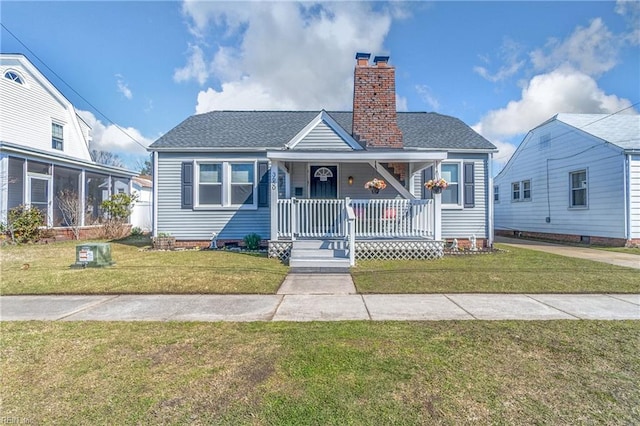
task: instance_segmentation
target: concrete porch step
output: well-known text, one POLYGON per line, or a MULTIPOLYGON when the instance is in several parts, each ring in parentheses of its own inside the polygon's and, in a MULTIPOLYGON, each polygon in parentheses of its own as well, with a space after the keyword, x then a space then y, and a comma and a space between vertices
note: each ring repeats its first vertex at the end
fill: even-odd
POLYGON ((348 250, 342 249, 306 249, 292 248, 292 257, 305 258, 323 259, 340 258, 348 258, 348 250))
POLYGON ((302 239, 293 241, 292 246, 293 248, 302 249, 324 249, 337 250, 341 249, 343 250, 347 248, 347 244, 345 240, 322 239, 302 239))
POLYGON ((340 240, 297 240, 293 242, 289 264, 293 272, 308 273, 341 273, 348 272, 350 266, 349 255, 345 242, 340 240))
POLYGON ((294 257, 292 256, 289 260, 289 266, 293 268, 297 267, 318 268, 349 268, 349 258, 310 258, 294 257))

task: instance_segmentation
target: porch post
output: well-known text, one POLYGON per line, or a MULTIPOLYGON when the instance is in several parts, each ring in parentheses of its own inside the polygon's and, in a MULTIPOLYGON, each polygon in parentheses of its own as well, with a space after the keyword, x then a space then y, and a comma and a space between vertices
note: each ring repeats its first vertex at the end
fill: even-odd
MULTIPOLYGON (((434 240, 438 241, 442 239, 441 224, 441 193, 433 193, 434 211, 434 240)), ((441 176, 441 161, 436 161, 434 165, 434 178, 441 176)))
POLYGON ((85 226, 85 216, 86 216, 85 212, 87 211, 86 206, 86 198, 85 194, 86 180, 86 170, 83 168, 80 173, 79 180, 79 192, 78 190, 81 211, 80 220, 80 226, 83 227, 85 226))
POLYGON ((278 240, 278 179, 279 161, 275 160, 271 160, 270 173, 270 195, 269 199, 270 203, 270 240, 278 240))

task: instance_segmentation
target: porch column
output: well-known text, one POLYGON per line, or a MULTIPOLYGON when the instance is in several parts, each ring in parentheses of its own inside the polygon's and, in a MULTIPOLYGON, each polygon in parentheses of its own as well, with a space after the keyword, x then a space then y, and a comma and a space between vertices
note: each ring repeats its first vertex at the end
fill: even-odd
POLYGON ((278 174, 279 166, 280 162, 276 160, 271 160, 270 171, 270 195, 269 199, 270 205, 270 240, 277 240, 278 224, 278 174))
MULTIPOLYGON (((442 239, 441 220, 441 193, 433 193, 434 209, 434 240, 438 241, 442 239)), ((439 178, 441 175, 441 161, 436 161, 434 165, 434 178, 439 178)))
POLYGON ((79 199, 81 211, 80 220, 80 226, 83 227, 85 226, 85 218, 87 209, 86 208, 86 196, 85 192, 86 188, 86 172, 84 168, 80 171, 79 182, 79 190, 78 192, 80 200, 79 199))

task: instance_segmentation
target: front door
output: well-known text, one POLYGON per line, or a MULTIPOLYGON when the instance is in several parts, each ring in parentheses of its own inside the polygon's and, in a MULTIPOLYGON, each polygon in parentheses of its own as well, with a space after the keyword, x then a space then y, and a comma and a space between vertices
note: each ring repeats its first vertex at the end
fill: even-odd
POLYGON ((337 166, 310 166, 310 190, 309 194, 310 198, 323 199, 333 199, 337 198, 337 166))

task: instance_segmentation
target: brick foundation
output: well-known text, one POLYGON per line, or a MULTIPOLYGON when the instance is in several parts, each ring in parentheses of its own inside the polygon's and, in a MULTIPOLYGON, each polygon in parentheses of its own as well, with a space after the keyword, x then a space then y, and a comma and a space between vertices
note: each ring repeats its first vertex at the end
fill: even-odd
POLYGON ((496 236, 501 236, 514 238, 527 238, 563 242, 575 244, 595 245, 599 246, 620 247, 628 246, 633 248, 633 244, 640 244, 640 239, 630 240, 628 241, 623 238, 615 238, 595 236, 585 236, 569 234, 532 232, 528 231, 502 230, 495 230, 496 236))
MULTIPOLYGON (((71 228, 63 227, 55 227, 53 228, 49 228, 43 231, 43 236, 40 240, 49 241, 67 241, 75 239, 74 234, 71 228)), ((101 239, 105 238, 103 226, 91 226, 81 227, 79 230, 79 240, 84 240, 101 239)), ((130 233, 131 225, 126 225, 126 234, 130 233)))
MULTIPOLYGON (((211 241, 209 240, 175 240, 175 248, 195 248, 206 249, 210 247, 211 241)), ((235 239, 222 240, 218 239, 217 242, 217 248, 222 250, 226 246, 231 245, 243 248, 245 247, 244 241, 235 239)), ((268 240, 261 240, 260 245, 261 248, 266 248, 268 245, 268 240)))
MULTIPOLYGON (((462 239, 458 238, 457 240, 458 244, 458 248, 461 250, 470 249, 471 247, 471 241, 468 239, 462 239)), ((481 249, 489 247, 487 239, 483 238, 476 238, 476 248, 481 249)), ((448 248, 453 244, 453 239, 445 239, 445 247, 448 248)))

